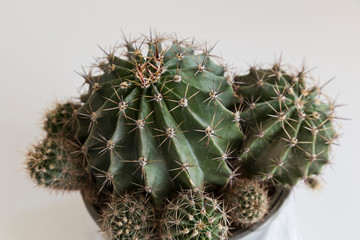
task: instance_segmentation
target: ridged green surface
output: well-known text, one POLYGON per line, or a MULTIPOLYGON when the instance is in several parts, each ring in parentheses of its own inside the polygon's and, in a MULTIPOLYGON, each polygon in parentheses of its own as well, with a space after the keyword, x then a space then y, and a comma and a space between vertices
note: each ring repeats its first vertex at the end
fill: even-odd
POLYGON ((328 154, 331 144, 337 136, 332 123, 334 107, 331 103, 324 102, 321 98, 321 89, 315 86, 307 89, 305 72, 301 71, 295 75, 291 75, 280 69, 277 64, 271 69, 251 69, 249 74, 235 77, 235 81, 238 85, 237 93, 243 101, 244 105, 241 117, 247 137, 239 157, 242 166, 248 176, 271 180, 274 184, 282 184, 286 186, 293 186, 301 179, 305 179, 314 175, 320 174, 322 167, 330 162, 328 154))
POLYGON ((176 41, 171 42, 158 38, 126 43, 126 52, 118 57, 115 52, 108 53, 106 58, 98 65, 102 71, 98 75, 88 74, 84 76, 90 88, 81 98, 84 104, 79 110, 78 117, 79 128, 76 137, 85 144, 90 166, 101 187, 113 187, 114 194, 133 189, 140 189, 151 195, 155 201, 161 200, 165 195, 178 189, 201 187, 204 183, 220 185, 225 185, 231 172, 226 162, 230 148, 234 149, 240 146, 243 135, 238 126, 232 109, 236 101, 231 87, 224 76, 224 68, 215 62, 207 50, 200 52, 192 45, 176 41), (147 51, 147 55, 142 56, 142 51, 147 51))

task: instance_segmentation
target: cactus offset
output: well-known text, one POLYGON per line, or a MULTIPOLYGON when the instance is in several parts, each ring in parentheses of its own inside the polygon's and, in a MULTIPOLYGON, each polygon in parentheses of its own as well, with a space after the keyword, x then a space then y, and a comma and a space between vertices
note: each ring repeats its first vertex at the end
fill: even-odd
POLYGON ((77 110, 80 106, 79 104, 69 101, 63 103, 56 103, 55 107, 47 112, 45 116, 44 129, 47 132, 48 136, 63 137, 68 137, 73 138, 77 128, 76 119, 77 110))
POLYGON ((224 76, 224 68, 214 62, 209 49, 199 50, 187 42, 175 40, 169 44, 167 39, 158 37, 125 43, 126 54, 118 56, 115 50, 107 54, 105 59, 98 64, 100 71, 99 75, 87 74, 83 76, 90 89, 81 98, 84 103, 78 112, 78 127, 77 138, 83 142, 87 152, 90 168, 97 177, 100 188, 109 187, 115 194, 134 189, 142 189, 158 202, 167 194, 181 188, 190 188, 201 187, 205 181, 210 184, 225 185, 232 171, 222 157, 231 145, 234 149, 241 144, 242 134, 231 110, 236 100, 231 86, 227 82, 224 76), (147 55, 143 54, 145 42, 148 46, 147 55))
POLYGON ((217 239, 222 240, 227 239, 228 225, 227 215, 223 207, 219 201, 198 191, 188 190, 181 193, 164 208, 162 223, 162 228, 161 239, 168 240, 180 240, 184 239, 205 240, 217 239))
POLYGON ((275 64, 272 69, 261 69, 251 68, 249 74, 235 77, 235 82, 241 85, 237 89, 237 93, 244 103, 244 108, 241 114, 241 118, 246 121, 248 137, 240 154, 240 161, 248 176, 271 180, 276 184, 282 184, 286 186, 293 186, 300 180, 310 176, 319 174, 323 166, 329 163, 329 158, 328 154, 331 144, 337 136, 332 123, 334 107, 333 103, 325 103, 320 100, 321 90, 318 86, 307 88, 306 83, 307 76, 304 69, 295 75, 290 75, 280 68, 279 64, 275 64))
POLYGON ((248 227, 262 220, 266 213, 268 212, 269 206, 268 194, 264 187, 260 183, 241 179, 234 182, 234 183, 231 187, 227 189, 224 195, 224 201, 229 209, 229 216, 235 226, 248 227))
POLYGON ((34 179, 38 185, 57 190, 82 190, 86 189, 89 183, 89 173, 85 171, 81 162, 79 162, 77 158, 73 158, 72 154, 68 152, 69 147, 65 147, 63 142, 58 139, 47 138, 40 144, 35 146, 32 150, 28 152, 26 165, 32 179, 34 179))
POLYGON ((102 220, 103 218, 101 229, 106 235, 107 239, 112 240, 150 240, 154 239, 155 233, 155 213, 153 207, 145 201, 144 196, 139 194, 129 194, 125 193, 124 195, 116 196, 102 212, 102 220))

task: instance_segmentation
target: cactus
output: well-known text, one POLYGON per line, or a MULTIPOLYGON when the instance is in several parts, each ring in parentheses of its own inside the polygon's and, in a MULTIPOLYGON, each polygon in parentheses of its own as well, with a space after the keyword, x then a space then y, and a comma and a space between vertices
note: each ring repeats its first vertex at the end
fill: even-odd
POLYGON ((102 222, 101 229, 106 235, 107 239, 112 240, 150 240, 154 239, 155 235, 154 231, 155 227, 155 215, 153 207, 146 201, 143 195, 139 194, 127 194, 127 193, 115 197, 102 212, 102 222))
POLYGON ((44 130, 46 131, 48 136, 61 137, 69 137, 73 139, 76 132, 77 126, 76 120, 77 110, 80 106, 80 105, 71 101, 68 101, 64 103, 56 103, 54 107, 46 113, 45 118, 44 126, 44 130))
POLYGON ((228 84, 224 75, 224 67, 216 63, 208 48, 201 50, 193 45, 176 39, 171 42, 161 37, 151 38, 138 41, 127 41, 124 55, 120 55, 114 50, 106 54, 105 59, 98 64, 99 72, 96 76, 92 73, 84 74, 85 82, 89 85, 89 89, 81 98, 83 103, 78 112, 78 125, 77 138, 84 143, 91 169, 97 178, 99 187, 113 189, 114 194, 139 189, 152 196, 156 202, 161 202, 164 196, 181 188, 185 189, 200 187, 205 181, 209 184, 225 185, 231 172, 227 162, 231 146, 233 150, 240 146, 243 134, 240 130, 233 111, 236 101, 232 87, 228 84), (145 42, 147 46, 147 56, 143 55, 145 42))
POLYGON ((164 209, 162 221, 162 228, 161 239, 168 240, 196 239, 201 240, 206 240, 217 239, 222 240, 227 239, 228 225, 227 214, 223 207, 219 201, 196 190, 188 190, 182 192, 165 207, 164 209))
POLYGON ((235 226, 240 226, 245 228, 250 226, 262 220, 265 215, 268 211, 269 207, 269 203, 268 194, 263 185, 258 182, 240 179, 241 180, 236 180, 232 186, 225 191, 224 196, 224 201, 227 206, 229 210, 228 214, 232 222, 235 226))
POLYGON ((322 89, 315 85, 307 89, 308 79, 307 73, 304 68, 296 74, 292 75, 281 69, 279 64, 275 64, 272 69, 261 69, 251 68, 247 75, 236 76, 234 80, 238 86, 236 91, 244 105, 240 115, 247 128, 247 139, 239 156, 243 168, 247 176, 271 181, 275 184, 281 184, 287 186, 294 186, 299 180, 320 174, 322 167, 329 163, 329 158, 328 154, 331 144, 337 136, 333 126, 333 119, 334 105, 323 101, 320 97, 322 89))
POLYGON ((90 71, 82 73, 87 89, 79 97, 80 103, 71 102, 58 103, 46 115, 44 126, 47 136, 42 143, 35 146, 28 152, 26 164, 30 175, 39 185, 58 190, 81 190, 85 201, 93 205, 102 217, 102 230, 110 240, 161 239, 167 240, 186 239, 227 239, 230 228, 246 228, 262 220, 269 208, 268 193, 264 186, 279 187, 271 185, 293 186, 302 178, 312 189, 319 186, 318 176, 325 165, 329 163, 329 149, 337 135, 333 124, 334 104, 322 98, 321 87, 308 87, 307 72, 303 69, 295 75, 288 74, 276 63, 271 69, 251 68, 249 74, 230 77, 223 66, 211 52, 213 48, 206 45, 202 48, 184 40, 179 41, 176 37, 151 36, 124 43, 108 51, 90 71))
POLYGON ((27 168, 32 179, 34 179, 38 185, 57 190, 86 190, 89 184, 89 173, 85 171, 81 162, 72 154, 68 152, 69 147, 65 147, 65 143, 58 139, 46 138, 43 142, 33 147, 33 149, 28 152, 26 164, 27 168))

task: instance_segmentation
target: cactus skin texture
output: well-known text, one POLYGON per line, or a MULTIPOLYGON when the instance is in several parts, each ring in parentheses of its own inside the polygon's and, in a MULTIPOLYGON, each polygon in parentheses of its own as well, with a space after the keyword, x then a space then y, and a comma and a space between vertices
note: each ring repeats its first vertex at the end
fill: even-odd
POLYGON ((244 228, 248 227, 262 220, 265 215, 268 211, 269 207, 269 203, 268 194, 263 185, 257 182, 247 180, 239 179, 234 182, 232 186, 228 188, 224 194, 224 201, 227 206, 229 210, 228 214, 234 226, 240 226, 244 228))
POLYGON ((205 49, 201 52, 191 44, 176 40, 171 41, 161 37, 151 38, 137 41, 128 41, 125 45, 125 55, 117 54, 116 49, 107 53, 105 59, 98 64, 99 73, 84 73, 85 82, 89 85, 89 91, 80 97, 84 103, 78 112, 78 125, 77 138, 84 143, 90 167, 97 178, 99 187, 113 189, 114 194, 140 189, 153 197, 154 202, 161 202, 164 197, 177 190, 200 187, 205 183, 225 186, 231 171, 222 155, 230 152, 229 145, 234 149, 240 146, 243 135, 232 111, 236 99, 232 88, 224 75, 224 67, 215 63, 209 49, 205 49), (148 55, 142 55, 145 50, 148 55))
POLYGON ((162 226, 163 231, 161 235, 161 239, 166 240, 210 240, 214 239, 221 240, 227 239, 228 225, 227 215, 221 204, 221 202, 201 192, 193 190, 188 190, 181 193, 167 205, 164 209, 162 221, 162 226))
POLYGON ((320 173, 323 166, 329 163, 328 153, 332 142, 336 139, 337 135, 334 129, 333 121, 334 104, 324 102, 321 98, 321 88, 314 86, 307 88, 307 74, 304 69, 292 76, 281 69, 279 64, 275 64, 272 69, 261 69, 251 68, 249 74, 234 77, 237 84, 237 93, 244 103, 241 119, 249 126, 246 133, 248 137, 240 154, 239 159, 248 177, 253 177, 271 181, 275 184, 281 184, 285 186, 294 186, 298 181, 320 173))
POLYGON ((89 173, 84 170, 83 165, 79 162, 77 158, 73 158, 68 151, 69 147, 65 147, 63 142, 60 139, 46 138, 42 143, 35 146, 32 150, 28 152, 26 164, 28 170, 31 177, 39 186, 43 186, 51 189, 68 191, 71 190, 83 190, 87 188, 89 183, 89 173))
POLYGON ((150 240, 155 239, 154 229, 156 225, 154 209, 145 199, 143 194, 129 194, 125 193, 124 195, 120 195, 115 197, 102 212, 102 224, 101 229, 109 240, 150 240))

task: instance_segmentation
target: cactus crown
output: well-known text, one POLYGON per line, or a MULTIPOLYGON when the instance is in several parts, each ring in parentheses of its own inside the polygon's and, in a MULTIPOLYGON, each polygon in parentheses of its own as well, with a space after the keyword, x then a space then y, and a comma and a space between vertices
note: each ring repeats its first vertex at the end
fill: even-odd
POLYGON ((231 172, 226 162, 230 148, 237 148, 241 143, 242 135, 232 109, 236 101, 232 86, 228 84, 224 75, 224 67, 216 63, 210 52, 211 48, 201 49, 185 41, 171 40, 162 37, 149 38, 133 41, 127 41, 123 49, 125 53, 119 55, 116 47, 97 65, 100 72, 96 75, 91 73, 84 75, 85 81, 89 86, 87 93, 82 96, 83 103, 78 112, 78 125, 77 138, 84 143, 89 161, 89 165, 97 178, 99 186, 112 188, 115 194, 134 189, 141 189, 158 201, 169 193, 181 188, 190 188, 201 187, 205 181, 210 184, 225 185, 231 172))

